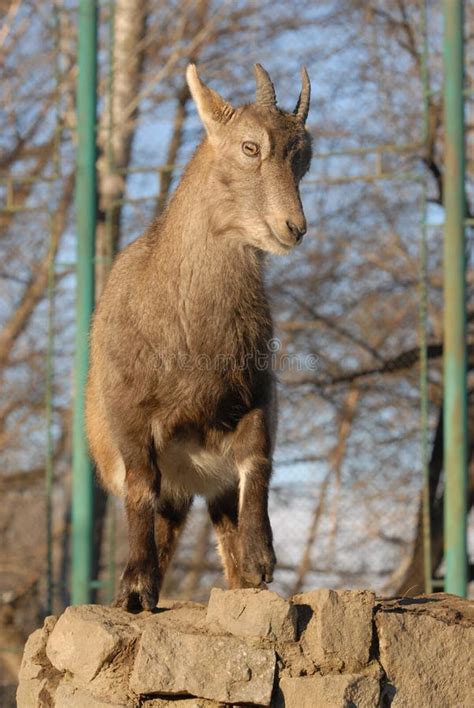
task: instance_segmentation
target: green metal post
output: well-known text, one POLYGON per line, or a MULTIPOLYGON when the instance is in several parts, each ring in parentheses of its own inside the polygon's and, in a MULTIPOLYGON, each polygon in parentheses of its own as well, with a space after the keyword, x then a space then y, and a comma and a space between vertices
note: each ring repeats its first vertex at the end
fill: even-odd
POLYGON ((445 135, 444 202, 445 212, 444 249, 444 457, 445 483, 445 590, 465 597, 467 585, 467 390, 465 271, 465 243, 464 222, 465 212, 464 167, 463 43, 463 0, 443 0, 444 18, 444 113, 445 135))
POLYGON ((97 0, 80 0, 79 14, 78 69, 77 94, 77 167, 76 190, 77 247, 77 284, 73 432, 72 522, 72 582, 71 597, 73 605, 90 602, 91 591, 92 546, 93 530, 93 471, 88 452, 84 428, 85 394, 89 357, 89 328, 94 305, 94 275, 96 208, 96 89, 97 67, 97 0))
MULTIPOLYGON (((420 227, 419 271, 419 337, 420 355, 419 359, 420 375, 420 413, 421 435, 422 479, 422 523, 423 545, 424 587, 425 593, 431 593, 433 588, 432 577, 431 521, 430 512, 430 478, 429 455, 429 402, 427 340, 428 318, 427 240, 427 221, 426 217, 427 193, 426 181, 422 188, 422 217, 420 227)), ((420 28, 423 38, 420 67, 423 91, 423 128, 422 141, 425 146, 429 138, 430 84, 427 27, 427 13, 426 0, 421 0, 419 4, 420 20, 420 28)))

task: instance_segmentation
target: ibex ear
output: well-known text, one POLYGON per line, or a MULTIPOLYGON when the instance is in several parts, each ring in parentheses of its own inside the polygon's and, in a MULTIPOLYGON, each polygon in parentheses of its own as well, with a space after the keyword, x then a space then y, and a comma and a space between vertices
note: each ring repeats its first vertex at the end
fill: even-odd
POLYGON ((209 136, 213 136, 218 132, 220 127, 228 122, 232 117, 234 113, 233 107, 228 103, 215 91, 206 86, 200 79, 195 64, 189 64, 186 73, 186 77, 190 92, 196 104, 200 118, 209 136))

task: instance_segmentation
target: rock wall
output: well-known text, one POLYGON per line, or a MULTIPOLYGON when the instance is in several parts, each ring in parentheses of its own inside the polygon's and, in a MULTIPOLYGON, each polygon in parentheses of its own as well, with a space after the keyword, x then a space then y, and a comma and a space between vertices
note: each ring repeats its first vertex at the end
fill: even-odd
POLYGON ((154 612, 131 615, 119 609, 97 606, 69 607, 59 618, 47 617, 43 627, 32 634, 25 647, 17 696, 18 707, 95 708, 145 706, 149 708, 207 708, 232 705, 253 705, 292 708, 401 706, 406 707, 472 708, 474 704, 474 603, 443 594, 379 602, 371 592, 318 590, 297 595, 288 601, 267 590, 212 590, 208 607, 192 603, 171 603, 154 612))

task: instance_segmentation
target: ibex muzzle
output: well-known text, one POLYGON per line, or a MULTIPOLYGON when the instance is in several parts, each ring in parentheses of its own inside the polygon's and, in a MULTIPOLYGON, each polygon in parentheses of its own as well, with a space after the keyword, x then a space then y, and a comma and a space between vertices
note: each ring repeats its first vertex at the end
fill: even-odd
POLYGON ((272 580, 275 561, 268 511, 268 495, 276 421, 276 400, 270 341, 273 335, 271 316, 264 288, 262 251, 285 253, 301 240, 307 228, 297 186, 310 165, 310 139, 305 127, 311 91, 306 71, 302 70, 302 89, 295 111, 288 114, 277 107, 274 87, 263 67, 256 65, 257 102, 236 109, 201 81, 193 64, 187 70, 188 84, 207 134, 193 157, 163 216, 117 258, 95 314, 91 337, 91 366, 87 395, 87 428, 91 451, 104 486, 125 499, 129 529, 130 552, 117 603, 128 609, 151 609, 156 605, 160 585, 195 494, 204 495, 217 535, 229 587, 257 587, 272 580))

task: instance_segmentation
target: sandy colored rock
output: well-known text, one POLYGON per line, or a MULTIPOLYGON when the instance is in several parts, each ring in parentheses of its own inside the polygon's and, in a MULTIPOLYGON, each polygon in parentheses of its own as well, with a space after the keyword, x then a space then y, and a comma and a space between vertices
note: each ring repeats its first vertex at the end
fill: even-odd
POLYGON ((140 704, 142 708, 226 708, 224 703, 203 699, 191 697, 192 698, 174 699, 170 700, 162 698, 158 698, 146 700, 140 704))
POLYGON ((277 653, 280 667, 279 672, 280 676, 288 676, 293 677, 304 676, 308 676, 317 672, 312 661, 305 654, 302 647, 299 642, 287 642, 278 644, 277 653))
POLYGON ((53 695, 60 675, 51 665, 46 655, 46 645, 50 635, 57 621, 57 617, 51 616, 46 618, 42 627, 31 634, 25 645, 18 678, 19 682, 16 697, 18 708, 32 708, 37 706, 41 708, 52 705, 53 695))
POLYGON ((38 678, 44 668, 44 665, 49 662, 45 654, 47 638, 42 629, 38 629, 30 635, 25 645, 19 673, 19 681, 38 678))
POLYGON ((20 670, 17 703, 19 708, 184 708, 218 708, 235 705, 265 705, 274 708, 375 708, 381 703, 398 708, 471 708, 474 704, 473 678, 474 603, 453 596, 440 594, 395 600, 380 600, 374 609, 372 593, 340 591, 315 591, 294 597, 298 627, 294 641, 295 626, 288 602, 271 593, 250 591, 226 593, 214 592, 209 608, 195 603, 164 603, 156 612, 133 615, 118 609, 95 606, 68 608, 59 620, 47 618, 43 628, 33 633, 26 644, 20 670), (378 634, 371 646, 374 625, 378 634), (274 682, 278 661, 278 682, 274 682))
POLYGON ((47 643, 46 653, 51 663, 60 671, 67 671, 74 675, 77 681, 87 683, 94 679, 106 662, 108 662, 126 646, 138 638, 139 632, 135 625, 130 621, 130 616, 120 610, 96 605, 86 605, 67 608, 56 624, 47 643))
POLYGON ((245 589, 224 591, 215 587, 211 592, 207 613, 207 623, 216 623, 223 629, 236 636, 247 637, 259 637, 286 642, 295 640, 297 616, 295 607, 275 593, 267 590, 245 589))
POLYGON ((302 607, 311 608, 312 614, 303 632, 301 642, 304 652, 323 673, 329 671, 340 671, 359 672, 369 661, 373 630, 373 611, 375 603, 375 595, 367 591, 356 591, 319 589, 294 596, 293 601, 302 607))
POLYGON ((56 616, 48 616, 44 621, 43 627, 33 632, 28 639, 24 647, 22 660, 19 673, 19 680, 31 679, 38 678, 44 670, 49 664, 49 661, 46 655, 46 645, 49 637, 57 621, 56 616))
POLYGON ((106 662, 96 676, 88 683, 84 684, 75 676, 74 681, 79 688, 83 688, 92 695, 97 702, 111 703, 114 705, 135 705, 133 693, 129 690, 129 680, 134 658, 134 644, 124 646, 113 658, 112 661, 106 662))
POLYGON ((210 630, 207 625, 206 618, 207 606, 201 603, 189 602, 166 602, 162 603, 160 598, 160 604, 157 613, 152 615, 145 613, 143 615, 144 619, 141 619, 142 615, 137 615, 134 621, 139 626, 149 625, 155 623, 164 627, 175 628, 185 632, 199 632, 206 633, 210 630))
POLYGON ((105 702, 96 698, 89 692, 83 688, 77 687, 66 681, 63 681, 56 690, 54 701, 54 708, 134 708, 138 701, 118 702, 105 702))
POLYGON ((274 650, 245 642, 233 636, 218 636, 204 637, 198 634, 188 634, 176 631, 155 624, 146 627, 140 640, 134 667, 130 680, 130 687, 137 694, 187 694, 224 702, 241 702, 269 705, 272 691, 276 659, 274 650))
POLYGON ((280 680, 279 691, 276 701, 276 708, 349 708, 349 706, 357 706, 357 708, 377 708, 379 701, 380 689, 378 680, 369 676, 348 674, 332 675, 291 678, 287 677, 280 680))
POLYGON ((474 603, 442 594, 429 597, 407 598, 399 601, 383 603, 376 615, 376 627, 378 632, 380 661, 391 685, 392 698, 391 707, 396 708, 410 708, 414 706, 429 706, 433 708, 467 708, 474 705, 474 603))
POLYGON ((52 705, 52 700, 47 679, 24 679, 19 683, 16 695, 17 708, 45 708, 49 705, 52 705))

